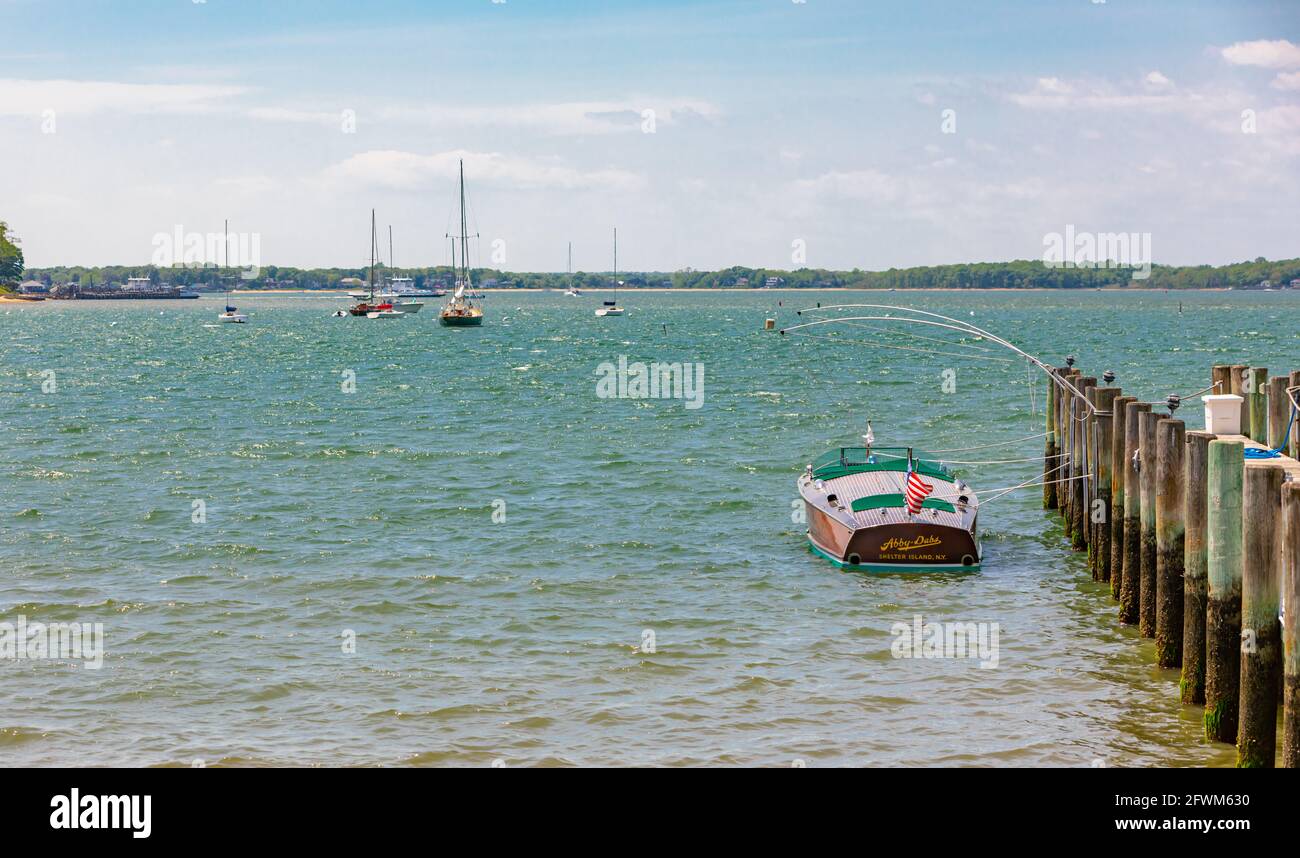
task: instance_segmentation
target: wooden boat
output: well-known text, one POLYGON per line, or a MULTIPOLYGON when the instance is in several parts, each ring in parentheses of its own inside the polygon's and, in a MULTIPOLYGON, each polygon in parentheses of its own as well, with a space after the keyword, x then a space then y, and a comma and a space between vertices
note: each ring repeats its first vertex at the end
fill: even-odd
POLYGON ((483 322, 483 310, 475 301, 476 297, 472 287, 468 262, 468 240, 465 198, 463 161, 461 161, 459 172, 460 216, 460 235, 447 237, 460 241, 460 267, 456 266, 456 242, 452 243, 453 267, 456 272, 454 292, 452 296, 439 312, 439 322, 441 326, 456 327, 481 326, 483 322))
POLYGON ((973 491, 939 462, 915 457, 910 447, 841 447, 824 454, 801 475, 797 484, 806 509, 810 550, 844 569, 876 573, 962 572, 978 570, 982 553, 977 538, 978 501, 973 491), (914 473, 920 485, 931 487, 914 515, 909 506, 908 479, 914 473))
POLYGON ((349 309, 350 316, 364 318, 388 318, 388 316, 379 317, 379 313, 391 313, 395 310, 392 302, 376 296, 377 235, 375 221, 375 213, 372 208, 372 243, 370 264, 368 270, 368 281, 367 298, 358 302, 349 309))

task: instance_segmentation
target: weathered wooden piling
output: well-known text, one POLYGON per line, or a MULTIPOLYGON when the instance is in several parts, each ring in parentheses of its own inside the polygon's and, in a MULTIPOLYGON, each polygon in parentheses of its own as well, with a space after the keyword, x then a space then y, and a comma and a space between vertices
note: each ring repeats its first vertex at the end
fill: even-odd
POLYGON ((1241 434, 1249 435, 1250 429, 1250 419, 1249 402, 1245 392, 1245 384, 1246 372, 1250 368, 1246 365, 1231 365, 1230 370, 1230 389, 1226 392, 1236 395, 1242 396, 1243 400, 1241 404, 1240 421, 1241 434))
POLYGON ((1287 441, 1286 436, 1291 408, 1291 404, 1286 392, 1289 382, 1288 376, 1276 376, 1269 379, 1267 389, 1268 430, 1266 444, 1270 449, 1279 450, 1285 455, 1289 454, 1286 448, 1287 441))
POLYGON ((1119 388, 1096 388, 1094 396, 1099 410, 1094 421, 1095 439, 1096 482, 1095 496, 1099 503, 1098 515, 1091 517, 1094 521, 1090 551, 1094 579, 1104 582, 1110 582, 1112 517, 1113 513, 1113 489, 1112 466, 1114 420, 1114 404, 1121 394, 1119 388))
POLYGON ((1096 571, 1093 562, 1093 548, 1095 536, 1094 514, 1095 510, 1094 503, 1096 479, 1096 457, 1094 449, 1096 435, 1095 420, 1097 387, 1095 385, 1084 390, 1086 400, 1088 404, 1083 422, 1083 434, 1084 452, 1082 490, 1082 521, 1084 537, 1082 541, 1087 552, 1087 561, 1092 577, 1096 579, 1096 571))
POLYGON ((1242 565, 1242 512, 1243 508, 1244 446, 1240 441, 1216 439, 1208 444, 1207 488, 1207 583, 1205 736, 1212 740, 1235 744, 1238 724, 1242 565))
POLYGON ((1282 585, 1281 597, 1286 607, 1283 630, 1283 702, 1284 708, 1282 754, 1282 766, 1289 768, 1300 768, 1300 482, 1291 482, 1284 485, 1282 492, 1282 585))
POLYGON ((1232 392, 1232 365, 1213 365, 1211 374, 1213 386, 1211 393, 1220 395, 1224 394, 1228 394, 1232 392))
POLYGON ((1157 425, 1156 486, 1155 512, 1156 532, 1156 658, 1158 666, 1168 668, 1181 667, 1183 632, 1185 525, 1184 479, 1185 423, 1176 419, 1161 419, 1157 425))
POLYGON ((1265 460, 1245 466, 1243 496, 1243 572, 1242 585, 1238 751, 1237 766, 1244 768, 1273 768, 1275 759, 1277 708, 1281 663, 1281 630, 1278 618, 1279 600, 1279 502, 1285 471, 1277 462, 1265 460))
POLYGON ((1135 397, 1120 395, 1112 405, 1113 414, 1111 464, 1112 491, 1111 496, 1111 540, 1110 579, 1112 599, 1119 600, 1123 574, 1125 487, 1125 421, 1127 404, 1136 401, 1135 397))
POLYGON ((1043 484, 1043 509, 1057 509, 1057 482, 1059 475, 1057 432, 1057 406, 1058 388, 1056 380, 1060 372, 1060 368, 1053 368, 1050 374, 1045 411, 1045 429, 1046 433, 1044 459, 1043 484))
MULTIPOLYGON (((1072 419, 1074 395, 1070 389, 1059 390, 1058 419, 1061 469, 1058 473, 1058 507, 1061 511, 1066 538, 1071 537, 1072 518, 1070 513, 1072 462, 1075 421, 1072 419)), ((1080 375, 1079 371, 1068 366, 1063 374, 1064 380, 1073 385, 1080 375)))
POLYGON ((1071 546, 1076 551, 1084 551, 1087 547, 1087 526, 1088 516, 1086 506, 1085 478, 1087 474, 1087 420, 1090 412, 1087 397, 1089 390, 1096 386, 1096 377, 1079 378, 1076 384, 1085 399, 1074 398, 1075 431, 1074 454, 1077 458, 1077 464, 1072 467, 1072 476, 1076 477, 1071 484, 1071 546))
POLYGON ((1139 559, 1140 572, 1139 607, 1139 632, 1142 637, 1155 637, 1157 596, 1156 589, 1157 538, 1156 533, 1155 508, 1157 488, 1157 423, 1167 415, 1146 411, 1139 415, 1140 554, 1139 559))
POLYGON ((1268 379, 1267 369, 1262 367, 1250 367, 1248 371, 1244 387, 1247 407, 1250 417, 1249 429, 1243 424, 1243 434, 1248 434, 1252 440, 1262 444, 1268 444, 1268 406, 1267 401, 1268 379))
MULTIPOLYGON (((1300 460, 1300 425, 1292 425, 1290 430, 1289 447, 1289 456, 1294 459, 1300 460)), ((1293 388, 1300 387, 1300 369, 1290 373, 1288 386, 1293 388)), ((1295 418, 1297 424, 1300 424, 1300 415, 1295 418)), ((1294 408, 1294 405, 1289 403, 1288 408, 1294 408)), ((1300 398, 1300 393, 1296 395, 1300 398)))
POLYGON ((1205 674, 1207 587, 1206 576, 1207 548, 1206 541, 1208 445, 1216 435, 1203 431, 1186 432, 1184 464, 1184 564, 1182 672, 1180 682, 1180 694, 1183 704, 1198 705, 1205 703, 1205 674))
POLYGON ((1141 526, 1140 517, 1140 483, 1135 457, 1139 447, 1139 415, 1150 412, 1151 404, 1133 401, 1126 404, 1125 430, 1124 479, 1126 498, 1124 510, 1123 557, 1119 616, 1122 623, 1136 624, 1139 620, 1140 590, 1141 586, 1140 567, 1141 526))

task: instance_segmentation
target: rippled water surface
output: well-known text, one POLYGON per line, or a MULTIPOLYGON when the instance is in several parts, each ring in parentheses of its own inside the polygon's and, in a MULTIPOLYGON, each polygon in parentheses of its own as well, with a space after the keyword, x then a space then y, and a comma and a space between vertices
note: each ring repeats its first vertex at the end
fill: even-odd
MULTIPOLYGON (((1150 398, 1204 387, 1214 362, 1300 368, 1296 294, 803 293, 761 292, 719 294, 623 293, 626 318, 594 319, 596 301, 541 293, 489 295, 483 329, 440 329, 431 311, 390 324, 329 316, 344 298, 241 295, 249 326, 212 326, 220 301, 0 304, 0 620, 103 622, 107 649, 102 670, 62 661, 1 661, 0 764, 474 765, 601 764, 924 765, 1225 765, 1235 752, 1200 739, 1199 711, 1178 705, 1177 673, 1154 668, 1151 643, 1117 624, 1108 590, 1092 582, 1033 488, 990 503, 981 513, 986 565, 977 575, 867 577, 840 572, 811 555, 791 514, 796 474, 819 452, 857 439, 870 415, 879 442, 959 448, 1041 433, 1044 384, 1024 364, 950 358, 933 350, 1005 357, 859 327, 833 341, 763 333, 765 316, 793 323, 792 307, 860 300, 908 304, 974 321, 1057 363, 1071 351, 1089 373, 1112 367, 1125 389, 1150 398), (920 613, 930 620, 1000 623, 1000 662, 893 659, 891 625, 920 613), (597 365, 627 359, 703 362, 704 405, 596 397, 597 365), (654 631, 655 653, 640 652, 645 630, 654 631), (356 632, 356 653, 344 653, 345 629, 356 632), (956 392, 943 390, 946 369, 956 370, 956 392), (206 505, 206 523, 193 522, 195 500, 206 505)), ((962 474, 983 494, 1030 478, 1039 464, 970 465, 962 474)), ((1005 460, 1041 455, 1041 438, 966 456, 1005 460)), ((1182 415, 1199 424, 1200 405, 1190 402, 1182 415)))

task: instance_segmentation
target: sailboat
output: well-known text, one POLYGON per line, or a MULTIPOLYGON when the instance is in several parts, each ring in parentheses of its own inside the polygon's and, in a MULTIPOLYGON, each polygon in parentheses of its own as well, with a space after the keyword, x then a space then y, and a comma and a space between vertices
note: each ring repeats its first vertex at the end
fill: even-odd
POLYGON ((614 229, 614 300, 607 300, 603 301, 603 306, 595 311, 596 317, 617 316, 624 316, 625 310, 617 305, 617 287, 622 284, 617 278, 617 228, 614 229))
MULTIPOLYGON (((411 278, 405 277, 389 276, 387 284, 379 298, 380 302, 393 304, 392 309, 399 313, 417 313, 423 306, 423 302, 414 299, 410 294, 415 291, 411 278)), ((391 270, 394 265, 392 228, 390 224, 389 229, 390 259, 389 264, 391 270)))
MULTIPOLYGON (((228 324, 242 324, 247 322, 247 315, 238 312, 236 307, 230 304, 229 295, 229 289, 227 289, 224 310, 218 317, 219 323, 228 324)), ((228 263, 228 219, 224 222, 222 271, 228 263)))
POLYGON ((375 225, 375 214, 372 208, 372 243, 370 264, 368 274, 368 286, 367 299, 359 302, 349 310, 350 314, 355 317, 377 318, 382 319, 400 318, 404 314, 394 310, 393 304, 376 298, 375 279, 377 236, 375 225))
POLYGON ((581 290, 573 284, 572 257, 572 242, 568 243, 568 269, 569 284, 568 288, 564 293, 565 296, 572 297, 582 297, 581 290))
POLYGON ((465 326, 481 326, 483 321, 483 312, 481 307, 476 304, 468 264, 468 240, 464 182, 463 159, 459 167, 460 232, 458 236, 447 236, 460 240, 460 267, 456 266, 455 245, 453 241, 453 268, 455 272, 455 289, 452 297, 440 310, 439 321, 442 326, 460 327, 465 326))

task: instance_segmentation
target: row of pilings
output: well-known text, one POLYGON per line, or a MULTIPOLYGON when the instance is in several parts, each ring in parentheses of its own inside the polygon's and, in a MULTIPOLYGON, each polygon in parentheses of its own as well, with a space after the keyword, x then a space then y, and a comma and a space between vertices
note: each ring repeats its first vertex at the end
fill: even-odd
POLYGON ((1043 507, 1060 512, 1071 548, 1086 553, 1093 580, 1107 584, 1120 621, 1155 641, 1155 660, 1160 667, 1181 670, 1180 688, 1182 704, 1203 706, 1206 739, 1236 745, 1238 767, 1275 766, 1279 707, 1282 711, 1282 766, 1300 768, 1300 465, 1294 414, 1300 371, 1270 378, 1265 367, 1213 366, 1209 391, 1241 396, 1241 434, 1228 435, 1188 429, 1175 415, 1179 397, 1152 404, 1124 394, 1108 371, 1101 381, 1084 375, 1070 362, 1054 371, 1047 407, 1043 507), (1277 451, 1272 457, 1246 451, 1277 451))

